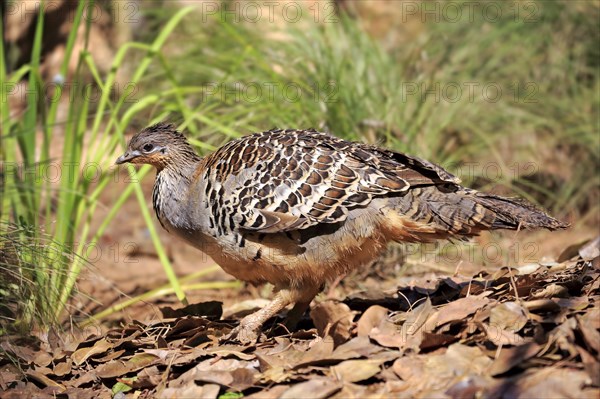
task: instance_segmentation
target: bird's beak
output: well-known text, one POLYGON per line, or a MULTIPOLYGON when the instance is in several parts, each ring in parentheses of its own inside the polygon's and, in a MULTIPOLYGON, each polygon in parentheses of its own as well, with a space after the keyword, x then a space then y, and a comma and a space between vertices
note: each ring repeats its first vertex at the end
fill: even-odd
POLYGON ((128 162, 141 155, 140 151, 134 150, 132 151, 128 151, 118 158, 115 163, 118 165, 128 162))

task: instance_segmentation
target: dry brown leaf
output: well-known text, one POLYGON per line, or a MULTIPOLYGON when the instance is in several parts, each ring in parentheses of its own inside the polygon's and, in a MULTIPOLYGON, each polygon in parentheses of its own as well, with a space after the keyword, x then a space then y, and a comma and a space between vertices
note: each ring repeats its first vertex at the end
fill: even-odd
POLYGON ((258 361, 251 362, 234 359, 222 359, 216 360, 211 358, 201 362, 191 369, 187 371, 177 378, 169 383, 169 387, 178 387, 185 386, 194 381, 199 382, 211 383, 233 388, 240 391, 253 385, 255 376, 257 373, 258 361))
POLYGON ((359 336, 368 336, 382 346, 400 348, 403 344, 403 340, 399 334, 399 329, 388 317, 388 309, 375 305, 367 309, 361 318, 359 319, 357 329, 359 336))
POLYGON ((353 322, 354 314, 346 304, 340 302, 326 301, 318 304, 310 311, 310 315, 318 331, 320 336, 324 338, 325 334, 329 335, 333 338, 335 346, 338 346, 350 339, 353 322))
POLYGON ((584 349, 578 346, 577 349, 581 357, 584 368, 588 374, 592 383, 596 387, 600 387, 600 361, 589 353, 584 349))
POLYGON ((244 396, 245 399, 278 399, 284 392, 291 387, 287 385, 276 385, 247 396, 244 396))
POLYGON ((148 353, 139 353, 126 360, 113 360, 102 364, 96 368, 97 375, 101 378, 110 378, 119 377, 130 372, 137 371, 154 363, 160 359, 156 356, 148 353))
POLYGON ((424 364, 425 360, 423 356, 417 356, 413 354, 409 354, 411 355, 400 357, 393 363, 392 368, 394 372, 398 377, 407 382, 420 380, 423 376, 424 364))
POLYGON ((493 307, 492 307, 489 320, 490 326, 497 329, 506 330, 512 333, 517 333, 525 326, 528 320, 527 313, 525 309, 515 302, 505 302, 493 307))
POLYGON ((276 384, 279 383, 291 380, 294 373, 287 369, 282 366, 274 366, 266 368, 266 370, 256 377, 261 380, 260 382, 268 385, 274 383, 276 384))
POLYGON ((54 389, 58 390, 58 392, 62 392, 67 389, 65 386, 51 379, 44 374, 38 371, 34 370, 30 370, 26 372, 27 376, 37 381, 47 387, 50 387, 54 389))
MULTIPOLYGON (((299 352, 300 356, 295 364, 291 368, 297 369, 303 367, 331 362, 334 345, 333 340, 329 338, 322 339, 318 338, 310 342, 310 347, 308 351, 304 352, 299 352)), ((286 359, 288 354, 287 352, 283 354, 286 359)))
POLYGON ((389 310, 381 306, 377 305, 373 305, 366 310, 360 318, 357 323, 357 336, 369 336, 373 328, 380 327, 383 322, 389 322, 387 318, 389 310))
POLYGON ((110 349, 114 347, 113 343, 109 342, 105 339, 101 339, 96 341, 94 345, 90 347, 81 348, 75 351, 71 356, 72 361, 76 365, 80 365, 86 361, 90 357, 107 352, 110 349))
POLYGON ((562 350, 566 352, 571 356, 576 356, 578 353, 575 343, 576 337, 575 333, 577 329, 577 322, 575 318, 569 318, 551 331, 548 340, 551 342, 555 342, 558 347, 562 350))
POLYGON ((585 297, 580 297, 558 298, 553 300, 562 308, 567 308, 571 310, 582 310, 587 308, 590 304, 589 299, 586 295, 585 297))
POLYGON ((313 399, 322 399, 328 397, 341 389, 342 385, 337 381, 325 378, 316 378, 294 385, 289 388, 279 396, 279 399, 296 399, 300 398, 313 399))
MULTIPOLYGON (((62 396, 71 399, 113 399, 112 391, 106 387, 96 388, 78 388, 70 387, 62 393, 62 396)), ((53 395, 52 399, 56 399, 56 395, 53 395)), ((116 395, 114 398, 117 399, 116 395)))
POLYGON ((406 396, 413 396, 436 397, 443 397, 446 389, 462 381, 480 377, 489 383, 493 380, 487 374, 492 361, 478 347, 471 347, 457 343, 451 345, 442 353, 433 353, 425 355, 411 355, 397 359, 392 366, 393 371, 406 383, 406 396))
POLYGON ((579 252, 581 248, 585 247, 587 243, 588 244, 593 241, 587 239, 580 242, 569 246, 562 251, 557 260, 560 264, 566 261, 574 258, 580 256, 579 252))
POLYGON ((490 374, 494 376, 502 374, 510 370, 514 367, 520 364, 526 360, 536 355, 540 351, 541 347, 534 343, 527 343, 525 344, 510 348, 502 348, 498 356, 494 361, 491 367, 490 374))
POLYGON ((423 332, 422 335, 422 339, 420 345, 420 350, 429 350, 443 346, 446 346, 451 343, 455 342, 459 339, 453 335, 437 333, 423 332))
POLYGON ((173 327, 167 334, 167 339, 172 339, 176 337, 190 337, 195 335, 201 331, 206 331, 209 321, 206 319, 199 317, 186 316, 188 317, 178 319, 176 323, 173 327))
MULTIPOLYGON (((406 319, 403 324, 399 327, 390 321, 387 317, 380 319, 379 325, 371 328, 368 336, 384 347, 407 349, 418 351, 422 338, 424 332, 432 331, 435 327, 438 312, 433 307, 428 297, 424 302, 411 311, 406 313, 406 319)), ((371 324, 375 322, 381 317, 382 313, 379 309, 374 309, 366 320, 362 332, 366 331, 371 324)))
POLYGON ((0 348, 7 352, 12 354, 22 360, 27 364, 30 364, 34 362, 37 354, 33 349, 26 347, 12 344, 8 341, 4 341, 0 343, 0 348))
POLYGON ((427 298, 426 301, 421 304, 410 312, 408 312, 408 316, 406 320, 401 326, 399 334, 402 342, 400 347, 404 349, 410 349, 414 351, 418 351, 423 338, 423 333, 432 331, 435 327, 437 317, 439 313, 433 307, 429 298, 427 298))
POLYGON ((363 360, 348 360, 330 368, 331 373, 337 380, 345 383, 348 382, 358 382, 366 380, 374 376, 380 372, 380 365, 386 360, 382 359, 367 359, 363 360))
POLYGON ((592 260, 600 256, 600 235, 593 240, 581 247, 578 252, 582 259, 588 261, 592 260))
POLYGON ((157 398, 163 399, 186 399, 190 398, 205 399, 215 399, 219 396, 220 389, 219 385, 212 384, 196 385, 193 381, 182 387, 170 387, 165 389, 157 395, 157 398))
POLYGON ((157 366, 150 366, 140 370, 134 379, 126 384, 135 389, 153 388, 157 386, 162 383, 167 376, 167 374, 160 371, 157 366))
MULTIPOLYGON (((446 366, 447 370, 456 375, 472 373, 478 375, 487 375, 492 362, 493 361, 478 348, 457 343, 449 346, 444 355, 440 356, 431 356, 430 358, 437 358, 442 360, 446 366)), ((434 361, 430 363, 428 358, 427 363, 431 365, 438 363, 434 361)), ((435 366, 431 369, 435 370, 435 366)))
POLYGON ((65 385, 76 388, 89 383, 97 379, 97 375, 95 369, 94 371, 82 373, 79 377, 66 381, 65 380, 65 385))
POLYGON ((38 351, 35 356, 34 361, 35 364, 42 367, 46 367, 47 366, 52 362, 53 358, 50 354, 44 351, 38 351))
POLYGON ((368 337, 362 336, 358 336, 335 349, 331 355, 331 359, 340 360, 346 360, 363 357, 370 358, 384 351, 382 347, 371 343, 368 337))
POLYGON ((600 333, 596 327, 598 321, 595 317, 600 318, 600 313, 597 307, 594 312, 590 312, 583 316, 575 316, 580 330, 586 344, 590 348, 598 354, 600 354, 600 333))
POLYGON ((392 395, 386 391, 386 385, 382 383, 365 385, 361 385, 352 383, 347 383, 343 385, 342 389, 329 398, 332 399, 363 399, 367 398, 372 399, 387 399, 396 397, 398 396, 392 395))
POLYGON ((8 365, 4 365, 0 370, 0 388, 3 392, 8 389, 8 384, 11 384, 18 380, 21 373, 17 368, 13 369, 8 365))
POLYGON ((103 363, 117 358, 124 354, 127 350, 122 349, 110 352, 104 356, 100 357, 94 357, 94 362, 99 363, 103 363))
POLYGON ((582 371, 563 368, 549 367, 525 372, 511 382, 504 385, 503 397, 518 398, 570 398, 577 399, 591 398, 598 399, 598 390, 587 390, 583 388, 591 382, 586 373, 582 371))
POLYGON ((481 325, 487 337, 494 345, 499 346, 513 345, 514 346, 521 345, 527 342, 528 338, 522 336, 511 331, 496 327, 498 326, 485 323, 482 323, 481 325))
POLYGON ((556 302, 551 299, 534 299, 536 300, 531 300, 523 302, 523 306, 528 310, 532 312, 555 312, 560 310, 560 306, 556 302))
POLYGON ((488 378, 475 375, 463 378, 458 381, 449 387, 444 393, 452 398, 478 398, 487 397, 486 392, 489 388, 489 387, 500 383, 492 381, 488 378))
POLYGON ((480 295, 475 296, 470 296, 458 299, 438 308, 440 313, 437 319, 437 326, 441 326, 449 322, 463 320, 468 316, 474 313, 479 309, 487 305, 490 301, 486 296, 480 295))
POLYGON ((564 297, 568 295, 568 290, 564 285, 553 283, 534 293, 528 298, 533 299, 551 298, 555 297, 564 297))
POLYGON ((57 377, 61 377, 71 373, 72 363, 71 359, 67 359, 66 361, 56 364, 53 369, 53 374, 57 376, 57 377))
POLYGON ((400 348, 404 347, 406 343, 406 339, 402 337, 399 331, 380 331, 379 328, 374 328, 369 336, 380 345, 387 348, 400 348))

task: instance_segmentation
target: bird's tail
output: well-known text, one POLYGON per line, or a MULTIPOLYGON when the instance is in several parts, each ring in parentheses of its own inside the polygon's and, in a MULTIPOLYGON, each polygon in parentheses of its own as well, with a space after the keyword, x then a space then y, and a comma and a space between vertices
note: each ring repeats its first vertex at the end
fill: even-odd
POLYGON ((550 216, 545 212, 537 208, 525 200, 518 198, 509 198, 477 192, 473 190, 468 190, 473 192, 471 195, 476 203, 483 207, 485 213, 491 215, 487 219, 492 221, 488 224, 490 229, 508 229, 513 230, 522 228, 529 229, 545 228, 551 230, 568 228, 569 224, 560 221, 550 216))
POLYGON ((490 194, 481 193, 475 190, 455 186, 445 190, 441 187, 431 186, 412 190, 399 200, 394 213, 387 223, 390 229, 392 239, 399 241, 430 241, 441 238, 451 238, 472 237, 485 230, 507 229, 512 230, 545 228, 551 230, 567 228, 568 224, 561 222, 524 200, 515 198, 507 198, 490 194))

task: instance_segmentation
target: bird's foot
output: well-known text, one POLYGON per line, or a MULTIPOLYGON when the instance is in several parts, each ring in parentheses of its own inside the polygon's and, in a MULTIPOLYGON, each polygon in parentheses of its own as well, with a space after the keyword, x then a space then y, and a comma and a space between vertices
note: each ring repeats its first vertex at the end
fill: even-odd
POLYGON ((231 342, 231 341, 238 342, 243 345, 252 345, 256 343, 260 337, 261 330, 260 325, 257 326, 255 325, 243 323, 243 319, 238 326, 233 329, 230 333, 220 338, 220 343, 231 342))

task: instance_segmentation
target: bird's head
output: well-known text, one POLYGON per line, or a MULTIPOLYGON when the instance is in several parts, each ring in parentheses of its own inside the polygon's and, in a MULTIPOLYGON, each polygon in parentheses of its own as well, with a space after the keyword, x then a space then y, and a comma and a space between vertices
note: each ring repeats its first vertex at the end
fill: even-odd
POLYGON ((134 135, 128 144, 126 152, 116 160, 116 164, 123 164, 128 162, 135 164, 149 164, 157 168, 159 171, 172 164, 179 165, 190 162, 196 162, 199 158, 191 146, 186 139, 184 135, 177 131, 174 125, 161 122, 146 128, 134 135))

